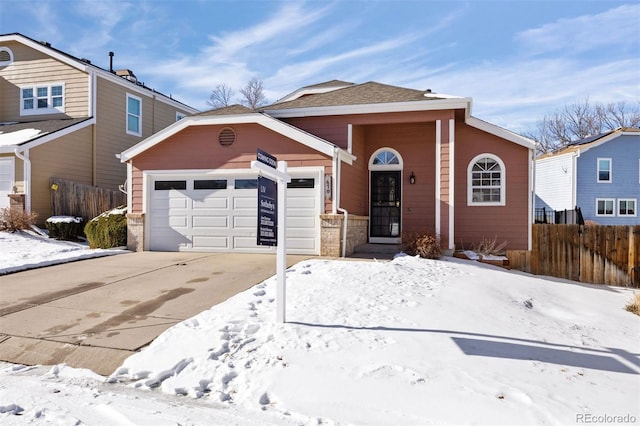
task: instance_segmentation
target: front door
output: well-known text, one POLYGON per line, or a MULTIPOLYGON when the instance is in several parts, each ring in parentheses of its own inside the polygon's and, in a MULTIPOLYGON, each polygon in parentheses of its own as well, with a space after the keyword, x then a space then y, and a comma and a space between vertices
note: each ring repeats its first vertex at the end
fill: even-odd
POLYGON ((371 171, 370 218, 370 242, 375 243, 399 243, 401 239, 401 171, 371 171))

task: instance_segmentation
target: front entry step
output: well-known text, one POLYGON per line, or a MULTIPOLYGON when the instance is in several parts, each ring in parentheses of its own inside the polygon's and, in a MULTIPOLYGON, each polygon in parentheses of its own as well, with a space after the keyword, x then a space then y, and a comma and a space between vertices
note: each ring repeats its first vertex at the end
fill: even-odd
POLYGON ((355 247, 353 255, 350 257, 363 258, 393 259, 391 258, 398 253, 401 252, 401 246, 397 244, 375 244, 370 243, 366 244, 363 244, 355 247))

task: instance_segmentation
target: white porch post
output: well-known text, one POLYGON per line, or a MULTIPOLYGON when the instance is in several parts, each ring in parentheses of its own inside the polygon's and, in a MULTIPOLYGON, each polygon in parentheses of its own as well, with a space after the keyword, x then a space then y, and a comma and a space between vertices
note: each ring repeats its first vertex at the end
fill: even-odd
POLYGON ((439 237, 441 233, 441 174, 441 124, 441 120, 436 120, 435 124, 436 126, 435 133, 436 142, 435 151, 435 232, 437 237, 439 237))

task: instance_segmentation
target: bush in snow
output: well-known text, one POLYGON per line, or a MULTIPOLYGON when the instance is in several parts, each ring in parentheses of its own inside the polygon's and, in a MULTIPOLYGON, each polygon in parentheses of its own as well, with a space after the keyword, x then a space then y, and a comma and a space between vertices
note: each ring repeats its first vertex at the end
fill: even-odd
POLYGON ((127 238, 126 206, 121 206, 103 213, 89 221, 85 227, 84 232, 89 242, 90 248, 104 248, 102 249, 125 246, 127 238))
POLYGON ((472 246, 472 251, 478 254, 485 256, 499 256, 505 254, 505 249, 509 243, 506 240, 501 243, 497 243, 497 235, 492 239, 488 239, 483 237, 482 241, 472 246))
POLYGON ((640 293, 635 293, 633 298, 631 302, 626 306, 626 310, 640 316, 640 293))
POLYGON ((29 229, 37 217, 37 213, 27 213, 27 211, 8 208, 0 209, 0 230, 14 232, 25 229, 29 229))
POLYGON ((62 240, 76 240, 82 235, 83 227, 83 217, 67 216, 53 216, 46 220, 45 225, 49 233, 49 237, 62 240))
POLYGON ((423 258, 432 259, 437 259, 441 257, 440 242, 439 238, 427 233, 417 233, 407 238, 407 242, 403 244, 403 251, 408 254, 414 256, 418 255, 423 258))

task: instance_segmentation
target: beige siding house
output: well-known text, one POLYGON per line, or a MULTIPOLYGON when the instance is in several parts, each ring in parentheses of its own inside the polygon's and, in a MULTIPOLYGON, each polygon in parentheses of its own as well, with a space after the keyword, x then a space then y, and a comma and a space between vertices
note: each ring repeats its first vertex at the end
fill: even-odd
POLYGON ((114 190, 125 183, 127 171, 116 155, 171 124, 181 117, 193 114, 196 110, 139 83, 131 71, 123 72, 103 69, 93 65, 87 60, 74 57, 54 48, 50 44, 37 41, 20 34, 0 35, 0 208, 8 208, 10 196, 21 195, 26 210, 37 213, 39 224, 51 215, 49 178, 54 177, 114 190))

